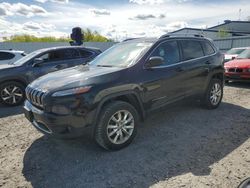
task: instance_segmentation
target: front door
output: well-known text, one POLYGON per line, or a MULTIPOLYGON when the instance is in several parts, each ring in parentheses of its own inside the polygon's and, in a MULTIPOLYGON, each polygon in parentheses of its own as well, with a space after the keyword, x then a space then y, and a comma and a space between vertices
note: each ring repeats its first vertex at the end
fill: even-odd
POLYGON ((184 96, 181 89, 183 84, 183 79, 186 79, 182 75, 184 74, 180 68, 180 56, 178 44, 176 40, 167 41, 162 43, 155 48, 151 54, 148 59, 151 57, 160 56, 165 60, 163 65, 144 70, 144 76, 148 80, 142 85, 145 89, 144 96, 144 101, 146 105, 147 103, 148 108, 155 109, 165 105, 180 98, 184 96))

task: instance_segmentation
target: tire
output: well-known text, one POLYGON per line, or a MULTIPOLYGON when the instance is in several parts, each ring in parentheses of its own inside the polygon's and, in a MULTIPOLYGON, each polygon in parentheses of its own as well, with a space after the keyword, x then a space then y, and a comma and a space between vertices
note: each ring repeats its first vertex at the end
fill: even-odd
POLYGON ((208 109, 216 109, 220 104, 223 97, 223 84, 221 80, 217 79, 212 79, 210 82, 205 94, 203 101, 204 106, 208 109))
POLYGON ((137 132, 137 127, 139 120, 138 112, 136 110, 133 106, 128 103, 120 101, 114 101, 109 104, 102 109, 101 112, 99 120, 95 128, 95 132, 94 134, 96 142, 102 147, 107 150, 119 150, 127 146, 131 143, 135 136, 137 132), (126 119, 127 123, 124 122, 126 119), (119 114, 120 112, 120 116, 119 118, 119 114))
POLYGON ((18 82, 12 81, 8 82, 7 82, 0 85, 0 100, 2 103, 3 104, 7 106, 17 106, 21 104, 22 104, 25 99, 25 89, 24 85, 18 82))

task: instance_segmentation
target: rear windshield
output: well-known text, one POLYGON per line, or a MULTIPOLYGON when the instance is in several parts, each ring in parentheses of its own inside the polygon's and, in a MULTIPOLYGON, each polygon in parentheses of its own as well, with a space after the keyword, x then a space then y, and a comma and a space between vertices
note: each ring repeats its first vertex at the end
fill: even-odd
POLYGON ((239 54, 245 50, 246 49, 238 49, 232 48, 234 49, 230 49, 230 50, 225 53, 229 55, 239 54))
POLYGON ((237 59, 250 59, 250 49, 247 49, 245 50, 237 56, 237 59))

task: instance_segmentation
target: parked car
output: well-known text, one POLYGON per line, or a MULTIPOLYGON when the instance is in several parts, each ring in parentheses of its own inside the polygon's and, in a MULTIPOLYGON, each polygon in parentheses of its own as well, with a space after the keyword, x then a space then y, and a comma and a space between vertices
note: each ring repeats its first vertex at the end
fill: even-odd
POLYGON ((195 96, 201 99, 202 103, 209 109, 214 109, 218 107, 221 101, 223 94, 224 71, 223 62, 223 56, 209 39, 198 37, 175 37, 166 35, 158 39, 136 39, 120 43, 105 51, 94 60, 87 65, 67 69, 46 75, 36 80, 29 85, 26 90, 27 99, 24 106, 25 116, 38 130, 47 135, 62 138, 69 138, 81 136, 85 128, 92 125, 95 139, 99 145, 108 150, 118 150, 130 144, 135 136, 139 125, 139 121, 144 119, 153 111, 173 102, 186 98, 195 96))
POLYGON ((10 64, 25 56, 26 54, 25 55, 24 51, 8 50, 0 50, 0 65, 3 64, 10 64))
POLYGON ((223 61, 227 62, 234 59, 241 53, 246 49, 250 48, 250 47, 241 47, 239 48, 233 48, 228 51, 224 54, 224 58, 225 60, 223 61))
POLYGON ((240 54, 239 54, 237 58, 233 60, 226 63, 225 62, 224 68, 225 66, 225 80, 226 82, 233 81, 250 81, 250 49, 246 49, 240 54))
POLYGON ((77 47, 68 47, 58 47, 43 49, 38 50, 31 53, 17 61, 12 63, 0 65, 0 100, 3 104, 11 106, 19 105, 24 101, 25 97, 25 88, 29 83, 37 78, 50 72, 52 72, 82 64, 85 64, 90 61, 102 52, 97 49, 93 48, 77 47))

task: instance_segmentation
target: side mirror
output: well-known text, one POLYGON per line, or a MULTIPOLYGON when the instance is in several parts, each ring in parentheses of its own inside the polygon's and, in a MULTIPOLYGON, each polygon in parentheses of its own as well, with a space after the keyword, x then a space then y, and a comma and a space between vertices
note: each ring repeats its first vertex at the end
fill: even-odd
POLYGON ((34 67, 38 67, 45 61, 43 59, 39 58, 35 58, 33 63, 32 66, 34 67))
POLYGON ((236 59, 236 57, 232 57, 232 60, 236 59))
POLYGON ((159 66, 164 64, 164 59, 162 57, 158 56, 153 56, 155 57, 150 57, 147 63, 146 64, 146 68, 150 68, 148 69, 159 66))

